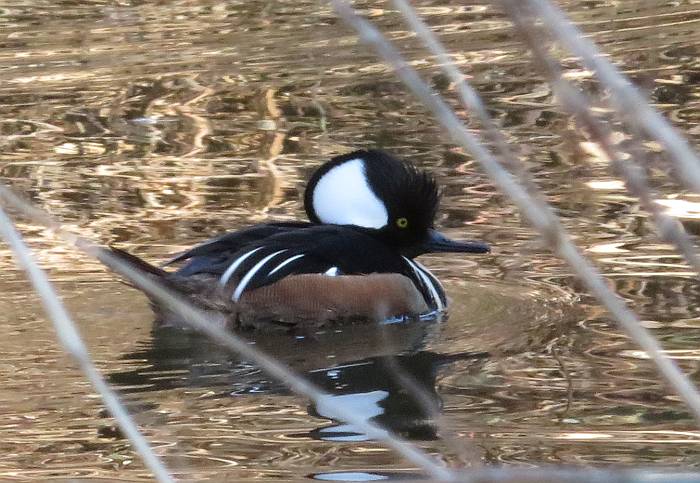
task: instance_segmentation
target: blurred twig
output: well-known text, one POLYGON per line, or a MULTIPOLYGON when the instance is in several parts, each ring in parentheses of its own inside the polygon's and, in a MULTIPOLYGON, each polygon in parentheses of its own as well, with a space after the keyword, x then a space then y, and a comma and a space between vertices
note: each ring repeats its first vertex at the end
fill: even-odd
MULTIPOLYGON (((459 437, 442 411, 439 399, 433 396, 419 380, 403 368, 395 355, 398 351, 394 350, 394 343, 385 329, 380 332, 384 344, 389 350, 388 355, 384 356, 383 360, 387 367, 390 368, 397 381, 406 391, 406 397, 410 398, 417 405, 428 420, 436 425, 442 439, 450 450, 455 454, 464 465, 471 467, 478 467, 481 463, 478 450, 473 442, 459 437)), ((477 359, 487 356, 486 352, 474 352, 454 354, 454 360, 477 359)))
MULTIPOLYGON (((251 360, 272 377, 284 383, 295 393, 309 398, 318 406, 330 397, 314 385, 296 374, 281 363, 266 355, 242 338, 225 329, 202 310, 183 300, 176 294, 148 275, 124 262, 110 251, 99 246, 62 228, 61 224, 45 212, 33 206, 16 195, 4 185, 0 185, 0 200, 18 210, 33 221, 51 229, 59 236, 89 255, 99 260, 116 272, 126 277, 151 297, 179 315, 193 327, 224 347, 251 360)), ((453 471, 442 466, 431 457, 416 446, 370 422, 360 415, 354 413, 353 408, 339 402, 329 409, 333 418, 351 424, 371 438, 382 441, 402 455, 409 461, 421 468, 434 479, 442 481, 455 481, 459 478, 453 471)))
POLYGON ((502 166, 500 162, 481 144, 477 137, 468 131, 450 108, 420 77, 404 60, 400 54, 370 22, 358 16, 353 8, 345 0, 330 0, 340 17, 356 30, 361 40, 369 44, 385 62, 393 66, 397 75, 412 92, 432 113, 453 139, 472 154, 498 187, 512 199, 526 218, 542 235, 553 251, 565 259, 589 289, 610 312, 625 332, 649 355, 668 384, 682 397, 696 420, 700 425, 700 395, 694 386, 673 361, 666 356, 656 340, 639 322, 638 318, 614 292, 609 289, 606 281, 592 264, 581 254, 548 204, 531 196, 502 166))
POLYGON ((439 64, 454 85, 457 93, 462 104, 468 113, 473 113, 475 118, 479 120, 485 134, 490 140, 501 157, 500 161, 518 176, 530 195, 537 198, 541 198, 540 191, 526 167, 521 161, 508 142, 501 128, 490 115, 480 96, 459 69, 438 38, 420 18, 407 0, 393 0, 393 3, 403 16, 406 21, 426 47, 437 59, 439 64))
POLYGON ((693 191, 700 194, 700 160, 684 138, 666 121, 662 115, 650 106, 648 99, 639 92, 596 47, 594 43, 585 37, 581 31, 570 22, 562 11, 548 0, 522 0, 517 3, 525 4, 537 15, 558 40, 581 59, 588 68, 596 73, 602 85, 611 91, 611 101, 625 117, 630 124, 636 126, 650 138, 658 141, 665 149, 676 166, 679 181, 693 191))
POLYGON ((607 469, 573 468, 550 467, 540 468, 521 468, 504 467, 502 468, 481 468, 469 472, 470 478, 470 483, 601 483, 697 483, 700 479, 700 474, 694 473, 653 472, 648 470, 607 469))
POLYGON ((579 123, 587 128, 593 138, 600 146, 616 171, 623 177, 630 192, 639 198, 642 207, 650 213, 662 240, 673 244, 684 257, 687 262, 696 272, 700 273, 700 260, 690 238, 677 220, 666 214, 655 201, 656 196, 647 182, 645 173, 641 167, 634 163, 633 157, 644 156, 643 148, 637 140, 633 140, 634 149, 633 156, 625 160, 625 155, 611 139, 611 135, 602 122, 596 118, 590 108, 591 100, 569 82, 564 79, 559 65, 552 59, 543 43, 532 18, 520 0, 502 0, 516 28, 532 50, 534 62, 546 74, 555 94, 565 109, 575 116, 579 123))
POLYGON ((74 323, 62 302, 54 290, 45 273, 38 265, 5 211, 0 208, 0 234, 6 241, 14 253, 18 264, 25 271, 41 300, 45 310, 54 325, 57 336, 67 353, 71 355, 94 388, 99 393, 107 408, 144 462, 159 482, 175 482, 168 470, 160 459, 153 451, 149 443, 139 431, 135 423, 115 393, 104 380, 92 361, 88 351, 74 323))

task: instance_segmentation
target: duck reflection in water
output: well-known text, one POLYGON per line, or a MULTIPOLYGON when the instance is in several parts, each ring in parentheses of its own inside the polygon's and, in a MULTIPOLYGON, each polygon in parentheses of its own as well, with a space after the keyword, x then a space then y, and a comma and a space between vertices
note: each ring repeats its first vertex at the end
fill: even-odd
MULTIPOLYGON (((342 329, 317 333, 313 340, 267 335, 252 342, 262 350, 284 363, 326 392, 327 396, 318 404, 308 407, 312 416, 326 418, 331 406, 341 401, 366 418, 383 426, 391 431, 411 439, 427 440, 436 438, 434 415, 441 407, 441 400, 435 388, 439 370, 455 362, 482 359, 486 354, 482 352, 468 352, 453 354, 441 354, 424 349, 426 343, 440 328, 434 322, 392 325, 384 327, 349 326, 342 329)), ((110 381, 128 394, 156 392, 181 388, 207 388, 214 392, 209 398, 225 398, 233 396, 258 395, 280 396, 290 394, 285 386, 270 379, 250 362, 242 360, 201 335, 179 329, 168 328, 155 330, 152 338, 143 348, 122 358, 145 364, 136 369, 110 374, 110 381)), ((334 421, 302 435, 316 439, 339 441, 360 441, 368 438, 350 425, 334 421)))
MULTIPOLYGON (((482 352, 469 352, 454 354, 440 354, 429 351, 421 351, 411 354, 374 357, 308 373, 307 377, 330 394, 322 401, 311 408, 311 414, 322 417, 328 417, 330 407, 340 402, 368 420, 376 423, 405 438, 419 440, 431 440, 437 438, 434 416, 441 411, 442 401, 436 390, 436 378, 440 369, 456 361, 481 359, 487 355, 482 352)), ((334 423, 311 432, 311 437, 332 441, 363 441, 369 438, 351 425, 343 423, 334 423)))

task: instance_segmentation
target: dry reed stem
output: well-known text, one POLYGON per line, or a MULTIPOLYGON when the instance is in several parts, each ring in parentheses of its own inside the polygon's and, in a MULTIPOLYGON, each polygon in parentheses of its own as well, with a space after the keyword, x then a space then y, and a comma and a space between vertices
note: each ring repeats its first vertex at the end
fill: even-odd
POLYGON ((500 162, 481 144, 477 137, 469 132, 451 109, 420 77, 404 60, 400 54, 382 34, 368 21, 358 16, 354 9, 345 0, 331 0, 333 7, 343 20, 355 29, 361 39, 372 47, 383 60, 394 68, 397 75, 412 92, 433 114, 450 136, 476 159, 498 187, 514 201, 524 216, 541 234, 552 250, 568 262, 571 267, 588 288, 608 310, 626 334, 644 350, 655 364, 663 378, 682 398, 695 418, 696 423, 700 425, 700 395, 694 386, 673 361, 664 354, 658 342, 639 322, 638 318, 608 286, 606 281, 592 264, 581 254, 548 204, 531 196, 502 166, 500 162))
POLYGON ((540 191, 526 167, 512 149, 500 127, 490 115, 477 90, 468 82, 466 77, 459 69, 441 42, 428 26, 417 14, 407 0, 392 0, 393 4, 400 12, 406 21, 426 47, 437 59, 440 67, 447 75, 455 87, 460 100, 467 113, 473 113, 483 128, 485 134, 494 145, 501 158, 501 162, 517 175, 531 196, 542 199, 540 191))
POLYGON ((558 63, 549 54, 542 41, 542 36, 538 34, 537 28, 519 0, 502 0, 515 26, 532 51, 535 64, 546 74, 556 96, 564 108, 574 115, 578 122, 587 128, 595 142, 601 147, 612 166, 624 179, 628 190, 640 200, 641 206, 651 214, 659 236, 663 241, 672 243, 694 270, 700 274, 700 260, 691 239, 676 218, 666 214, 655 201, 657 196, 648 183, 643 169, 632 161, 646 156, 639 140, 633 139, 633 156, 626 160, 624 154, 612 140, 609 132, 604 124, 596 118, 590 108, 592 100, 564 78, 558 63))
POLYGON ((464 476, 442 466, 429 455, 416 446, 354 413, 352 408, 336 400, 336 406, 328 407, 327 403, 329 395, 301 377, 284 365, 251 345, 247 341, 224 328, 203 311, 180 298, 161 283, 139 270, 124 262, 107 250, 62 228, 61 224, 44 211, 38 209, 16 195, 5 186, 0 184, 0 200, 18 210, 33 221, 51 229, 60 237, 128 279, 153 298, 179 315, 195 329, 226 348, 253 361, 270 376, 285 384, 295 393, 306 397, 318 405, 323 404, 333 418, 351 424, 371 438, 385 443, 436 480, 445 481, 465 481, 464 476))
POLYGON ((569 468, 554 467, 534 468, 514 468, 510 467, 492 468, 485 467, 469 471, 470 483, 606 483, 699 483, 700 473, 680 472, 655 472, 639 469, 613 469, 569 468))
POLYGON ((658 141, 664 148, 675 165, 677 179, 691 190, 700 193, 700 160, 689 144, 658 111, 651 107, 647 98, 639 92, 597 48, 593 42, 584 36, 582 32, 569 21, 562 10, 547 0, 519 0, 534 12, 563 45, 576 55, 580 57, 587 68, 595 72, 601 84, 611 91, 611 101, 624 116, 628 123, 635 126, 650 138, 658 141))
POLYGON ((57 337, 66 351, 76 362, 81 370, 101 397, 105 405, 146 465, 150 469, 157 481, 164 483, 170 483, 175 481, 164 464, 154 452, 149 443, 139 431, 134 421, 114 391, 110 388, 94 365, 76 326, 43 270, 38 265, 29 249, 5 212, 0 207, 0 234, 9 245, 19 266, 25 271, 35 290, 41 299, 45 311, 54 325, 57 337))

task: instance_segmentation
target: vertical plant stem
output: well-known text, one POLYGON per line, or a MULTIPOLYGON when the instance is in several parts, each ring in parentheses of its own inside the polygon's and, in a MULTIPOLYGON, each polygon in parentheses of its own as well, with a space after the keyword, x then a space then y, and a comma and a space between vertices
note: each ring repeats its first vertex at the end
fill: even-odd
POLYGON ((570 112, 581 125, 587 128, 595 142, 600 146, 613 167, 625 180, 627 187, 632 194, 638 197, 643 208, 651 214, 659 235, 662 240, 673 244, 687 262, 696 272, 700 273, 700 259, 690 238, 678 220, 664 212, 660 206, 654 201, 657 196, 649 185, 642 168, 632 160, 645 157, 644 148, 638 140, 633 141, 633 156, 624 160, 624 153, 613 143, 608 129, 598 120, 590 109, 591 100, 563 77, 561 69, 556 61, 549 55, 542 38, 538 33, 530 15, 519 0, 502 0, 516 28, 532 50, 534 62, 546 75, 558 100, 566 110, 570 112))
POLYGON ((639 127, 649 137, 658 141, 664 148, 675 165, 679 181, 693 191, 700 194, 700 160, 689 144, 671 125, 661 114, 650 106, 648 99, 639 92, 597 48, 593 42, 584 36, 582 32, 569 21, 563 11, 548 0, 521 0, 539 16, 547 27, 569 50, 581 58, 586 66, 596 73, 602 85, 611 91, 611 101, 625 117, 628 122, 639 127))
POLYGON ((4 210, 0 209, 0 234, 6 241, 15 255, 18 264, 26 273, 35 290, 40 297, 46 313, 53 323, 57 336, 67 353, 71 355, 94 388, 102 398, 105 405, 146 465, 150 469, 157 481, 164 483, 170 483, 175 481, 164 464, 154 452, 149 443, 141 433, 114 391, 110 388, 94 365, 87 349, 74 323, 62 302, 54 290, 45 273, 39 266, 4 210))
POLYGON ((580 252, 569 236, 548 204, 530 196, 502 166, 498 160, 469 132, 451 109, 420 77, 405 61, 399 53, 371 23, 357 15, 353 8, 345 0, 331 0, 332 5, 341 18, 354 28, 361 40, 370 45, 385 62, 394 67, 396 74, 413 93, 434 115, 438 121, 453 139, 472 154, 498 187, 514 201, 524 216, 540 233, 553 251, 568 262, 571 267, 592 293, 608 310, 625 333, 643 349, 654 363, 664 379, 686 403, 696 421, 700 426, 700 395, 695 387, 674 362, 665 355, 656 339, 640 323, 638 318, 608 286, 606 281, 597 270, 580 252))
MULTIPOLYGON (((296 374, 286 366, 256 348, 244 339, 225 329, 210 316, 167 288, 163 284, 118 258, 109 250, 96 245, 85 239, 63 229, 60 224, 46 213, 30 205, 10 191, 7 187, 0 185, 0 200, 14 207, 33 220, 50 228, 58 235, 85 253, 97 259, 116 272, 122 275, 164 306, 177 313, 192 327, 228 349, 254 362, 270 376, 283 383, 297 394, 307 397, 317 405, 324 404, 329 399, 329 395, 310 382, 296 374)), ((331 407, 326 406, 334 418, 353 425, 369 437, 383 442, 416 466, 421 468, 432 478, 439 481, 455 481, 458 477, 454 471, 445 467, 418 447, 390 432, 384 428, 365 419, 361 414, 357 414, 352 406, 339 402, 331 407)), ((464 475, 460 475, 459 481, 464 481, 464 475)), ((83 347, 85 357, 87 352, 83 347)))

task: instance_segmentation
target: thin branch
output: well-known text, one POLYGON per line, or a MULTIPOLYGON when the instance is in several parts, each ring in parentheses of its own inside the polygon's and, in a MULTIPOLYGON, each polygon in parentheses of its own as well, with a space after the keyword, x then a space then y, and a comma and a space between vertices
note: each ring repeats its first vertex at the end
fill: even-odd
MULTIPOLYGON (((384 362, 396 378, 397 382, 405 389, 407 397, 413 400, 428 419, 436 425, 442 439, 450 450, 454 452, 462 463, 471 467, 475 467, 481 464, 479 454, 475 444, 468 440, 460 440, 459 436, 453 429, 440 407, 440 403, 436 399, 416 378, 402 367, 395 355, 388 355, 384 357, 384 362)), ((487 354, 475 352, 470 354, 466 353, 454 354, 454 360, 464 360, 468 358, 481 358, 487 354)), ((394 344, 386 330, 380 332, 384 346, 391 348, 394 344)))
POLYGON ((501 468, 480 468, 469 472, 471 483, 612 483, 697 483, 700 477, 699 473, 677 472, 654 472, 647 470, 568 468, 555 467, 533 468, 517 468, 503 467, 501 468))
MULTIPOLYGON (((295 393, 307 397, 318 405, 322 404, 326 407, 329 395, 282 364, 259 350, 242 338, 225 329, 204 311, 185 301, 152 277, 124 262, 110 251, 99 246, 62 228, 60 224, 45 212, 36 208, 17 196, 5 186, 0 183, 0 200, 18 210, 33 221, 51 229, 59 236, 89 255, 99 260, 113 270, 131 281, 152 298, 179 315, 193 328, 206 335, 224 347, 253 361, 270 376, 285 384, 295 393)), ((327 408, 333 418, 353 425, 369 437, 383 442, 420 468, 433 478, 442 481, 455 481, 459 478, 455 472, 442 466, 430 456, 414 445, 356 414, 351 407, 341 402, 335 402, 334 406, 327 408)), ((458 480, 464 482, 464 474, 458 480)))
MULTIPOLYGON (((623 152, 617 147, 603 123, 596 118, 590 109, 591 99, 563 78, 561 68, 551 57, 542 43, 542 38, 537 35, 536 28, 526 9, 522 9, 522 3, 518 0, 503 0, 512 21, 533 52, 536 65, 546 74, 556 96, 564 108, 574 115, 578 122, 589 130, 593 138, 600 146, 616 171, 623 177, 630 192, 639 198, 642 207, 650 213, 662 240, 673 244, 684 257, 686 261, 696 272, 700 273, 700 259, 691 240, 677 219, 665 213, 655 201, 656 195, 649 185, 642 169, 630 159, 625 160, 623 152)), ((644 156, 644 150, 636 139, 634 145, 634 158, 644 156)))
MULTIPOLYGON (((674 218, 666 214, 654 200, 655 196, 648 184, 642 170, 632 163, 624 161, 622 154, 612 141, 604 126, 593 115, 589 108, 591 102, 562 77, 560 69, 549 58, 538 37, 534 35, 534 25, 530 22, 529 28, 524 24, 530 15, 519 0, 502 0, 512 20, 535 54, 535 60, 541 69, 548 74, 550 83, 566 109, 573 113, 582 124, 587 126, 614 166, 624 177, 629 190, 640 199, 642 206, 651 213, 658 232, 662 240, 674 244, 690 266, 700 274, 700 261, 692 242, 680 223, 674 218)), ((431 53, 436 56, 441 67, 455 85, 462 104, 468 112, 473 112, 482 124, 486 133, 494 144, 504 163, 524 181, 530 195, 538 195, 538 190, 528 172, 511 149, 499 127, 489 114, 477 91, 473 88, 456 65, 439 39, 421 19, 406 0, 393 0, 394 4, 431 53)), ((643 154, 643 149, 639 146, 634 154, 643 154)))
POLYGON ((648 101, 617 69, 597 48, 593 42, 585 37, 582 32, 569 21, 562 10, 547 0, 526 0, 527 5, 542 19, 544 23, 567 48, 582 59, 587 68, 595 72, 601 83, 611 91, 611 101, 625 115, 628 122, 636 126, 651 138, 656 140, 665 148, 676 167, 679 181, 696 193, 700 193, 700 160, 689 144, 671 125, 661 114, 650 106, 648 101))
POLYGON ((450 108, 418 75, 404 60, 399 53, 373 25, 357 15, 353 8, 344 0, 330 0, 340 17, 355 29, 361 40, 372 46, 383 60, 394 67, 397 75, 413 93, 430 110, 452 138, 471 153, 499 188, 510 197, 519 208, 524 216, 542 235, 553 251, 565 259, 589 289, 610 312, 628 336, 633 340, 649 355, 668 384, 678 393, 688 406, 696 421, 700 425, 700 394, 674 362, 665 355, 655 338, 640 324, 637 317, 616 294, 609 289, 606 281, 597 270, 579 251, 559 222, 549 205, 530 196, 501 165, 499 161, 468 131, 450 108))
MULTIPOLYGON (((673 243, 691 266, 700 274, 700 260, 690 239, 680 223, 674 218, 664 213, 658 204, 654 202, 654 194, 649 186, 641 169, 632 162, 625 162, 619 149, 615 147, 603 125, 593 115, 589 108, 590 102, 585 96, 564 80, 558 67, 548 56, 540 41, 534 34, 534 25, 526 26, 524 24, 528 15, 519 0, 502 0, 512 20, 535 54, 535 59, 541 69, 549 75, 549 81, 564 106, 577 117, 581 123, 588 127, 614 165, 624 177, 631 192, 639 198, 643 207, 651 213, 659 234, 663 240, 673 243)), ((516 156, 496 123, 489 114, 480 96, 456 65, 439 39, 419 16, 406 0, 392 0, 395 6, 431 53, 436 56, 440 66, 454 84, 463 106, 467 111, 475 114, 500 155, 502 161, 523 180, 531 195, 538 195, 538 190, 527 170, 516 156)), ((565 367, 561 372, 567 380, 567 409, 570 402, 573 389, 565 367)), ((556 353, 556 349, 552 348, 554 356, 563 365, 556 353)), ((640 146, 636 151, 643 153, 640 146)))
POLYGON ((539 189, 527 169, 510 146, 500 127, 489 114, 485 104, 478 93, 459 69, 441 42, 428 26, 417 14, 407 0, 393 0, 393 4, 400 12, 413 31, 426 47, 437 59, 440 67, 447 75, 455 87, 460 100, 467 112, 474 114, 481 124, 485 133, 493 144, 501 157, 500 161, 519 177, 531 196, 536 197, 541 197, 539 189))
POLYGON ((54 290, 45 273, 38 265, 5 211, 0 208, 0 234, 6 241, 14 253, 18 264, 25 271, 41 300, 45 310, 54 325, 57 336, 67 353, 71 355, 94 388, 99 393, 107 408, 144 462, 159 482, 168 483, 175 481, 164 464, 154 452, 149 443, 139 431, 135 423, 115 393, 104 380, 90 358, 89 353, 74 323, 62 302, 54 290))

